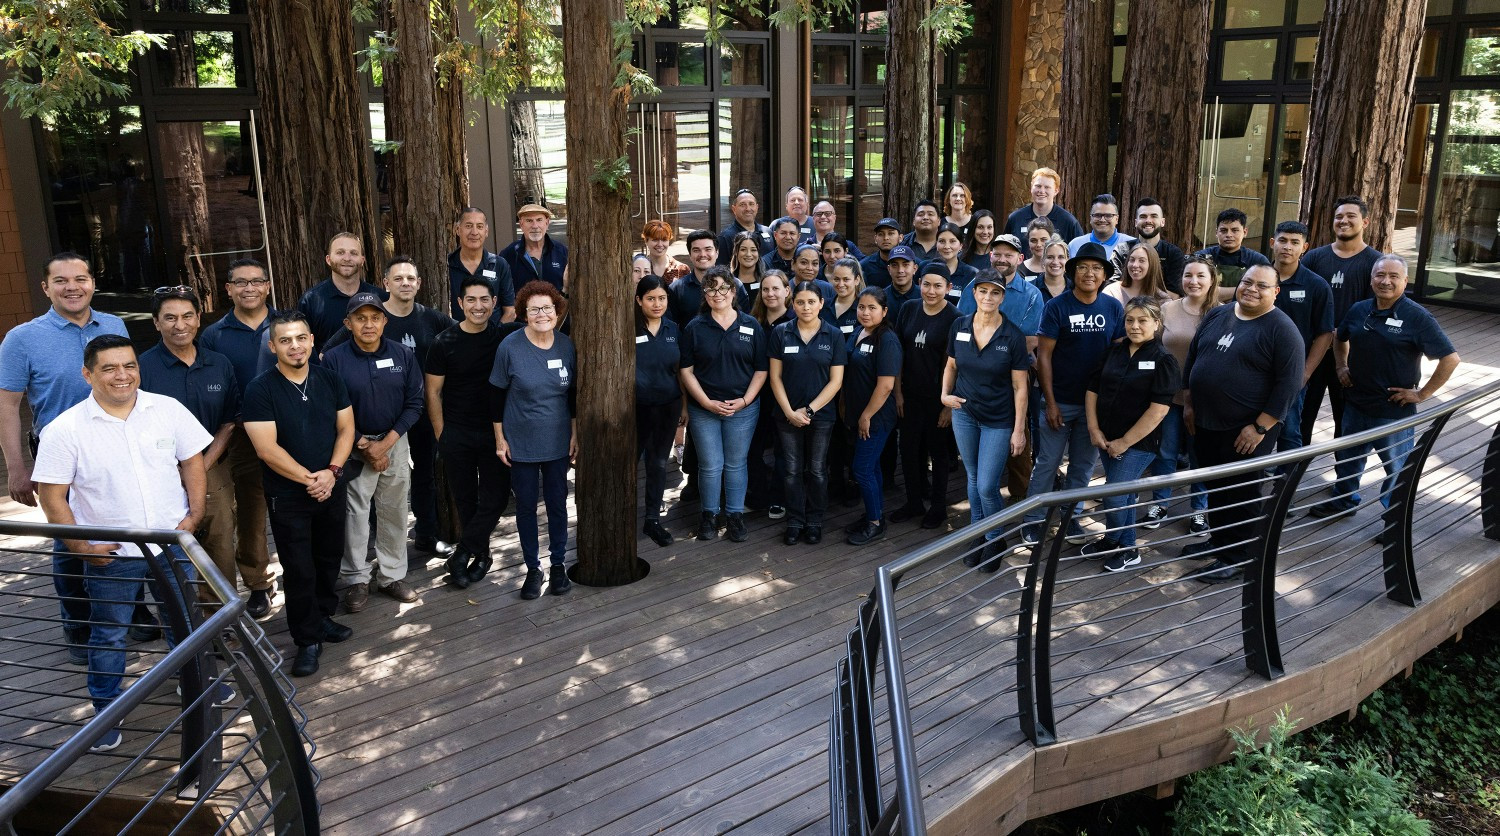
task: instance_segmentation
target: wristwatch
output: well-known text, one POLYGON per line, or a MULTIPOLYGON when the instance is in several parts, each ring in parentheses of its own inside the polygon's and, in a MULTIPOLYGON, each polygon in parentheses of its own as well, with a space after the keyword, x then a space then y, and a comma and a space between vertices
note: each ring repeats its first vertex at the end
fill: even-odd
POLYGON ((338 465, 330 463, 327 468, 334 475, 336 480, 342 478, 343 474, 344 468, 338 465))
POLYGON ((1252 425, 1258 434, 1263 436, 1267 434, 1272 427, 1263 427, 1257 423, 1252 422, 1252 425))

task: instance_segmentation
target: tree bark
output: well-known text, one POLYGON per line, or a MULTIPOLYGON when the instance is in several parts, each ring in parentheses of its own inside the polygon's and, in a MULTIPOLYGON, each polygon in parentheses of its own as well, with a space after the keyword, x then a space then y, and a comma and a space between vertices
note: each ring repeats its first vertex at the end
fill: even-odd
POLYGON ((884 209, 887 216, 910 221, 917 200, 933 198, 935 192, 935 155, 937 147, 935 107, 934 45, 931 34, 921 29, 920 24, 932 12, 933 0, 888 0, 887 79, 884 106, 886 131, 884 141, 884 209))
POLYGON ((366 138, 363 96, 357 81, 351 1, 347 0, 255 0, 248 5, 256 66, 263 69, 257 76, 264 140, 267 235, 274 276, 275 303, 282 308, 292 307, 305 289, 328 275, 322 260, 329 238, 339 230, 360 234, 367 254, 378 246, 371 153, 366 138))
MULTIPOLYGON (((387 0, 386 22, 396 41, 396 54, 383 65, 387 139, 403 143, 389 157, 391 220, 396 251, 413 258, 423 279, 420 302, 444 310, 449 294, 446 256, 453 242, 451 226, 459 208, 467 204, 467 161, 460 110, 451 107, 450 99, 462 97, 461 82, 454 77, 441 86, 434 65, 437 44, 429 10, 432 0, 387 0)), ((449 20, 456 12, 454 0, 445 0, 449 20)), ((379 274, 379 265, 370 265, 371 275, 379 274)))
POLYGON ((1348 194, 1360 194, 1370 205, 1370 222, 1365 239, 1372 246, 1385 251, 1393 234, 1412 109, 1414 83, 1427 0, 1397 0, 1376 4, 1329 0, 1317 44, 1302 177, 1301 216, 1309 227, 1314 247, 1331 241, 1335 199, 1348 194))
MULTIPOLYGON (((1058 168, 1060 95, 1062 72, 1062 46, 1064 34, 1064 0, 1031 0, 1017 110, 1016 146, 1006 199, 995 210, 1018 207, 1030 202, 1030 184, 1033 171, 1040 167, 1058 168)), ((1072 203, 1065 194, 1058 199, 1065 204, 1072 203)))
MULTIPOLYGON (((205 151, 202 122, 161 122, 163 177, 169 188, 168 212, 175 253, 178 258, 177 280, 197 293, 206 311, 215 311, 217 296, 212 265, 205 262, 198 253, 216 250, 210 224, 204 164, 205 151)), ((193 31, 174 31, 166 51, 171 63, 171 85, 177 88, 197 88, 198 84, 193 31)))
POLYGON ((546 205, 541 153, 535 102, 530 100, 512 100, 508 104, 514 175, 513 201, 516 208, 529 203, 546 205))
POLYGON ((1197 161, 1200 143, 1205 79, 1201 61, 1208 51, 1210 0, 1159 0, 1130 4, 1129 32, 1141 34, 1128 40, 1122 89, 1121 123, 1114 192, 1121 202, 1123 228, 1128 228, 1135 201, 1150 195, 1162 204, 1167 222, 1163 237, 1187 249, 1195 226, 1199 180, 1197 166, 1184 161, 1197 161), (1170 39, 1157 37, 1162 32, 1172 32, 1170 39))
POLYGON ((571 576, 579 583, 602 586, 626 584, 644 577, 649 568, 637 557, 633 291, 626 279, 631 251, 626 234, 629 209, 626 194, 594 179, 596 164, 626 156, 627 103, 615 86, 613 25, 625 19, 623 0, 562 0, 563 61, 568 68, 565 114, 570 232, 570 308, 578 357, 577 435, 580 445, 575 474, 578 513, 577 542, 578 563, 571 576))
POLYGON ((1067 194, 1059 202, 1072 208, 1074 216, 1085 219, 1092 197, 1106 190, 1108 165, 1109 92, 1111 80, 1113 4, 1097 0, 1065 0, 1058 161, 1067 194))

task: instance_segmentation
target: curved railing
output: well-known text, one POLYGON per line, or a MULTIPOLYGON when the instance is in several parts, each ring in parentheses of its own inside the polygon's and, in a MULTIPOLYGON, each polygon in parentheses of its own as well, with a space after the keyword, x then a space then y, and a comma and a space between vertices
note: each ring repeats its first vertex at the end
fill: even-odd
POLYGON ((294 705, 292 684, 279 670, 282 659, 256 623, 244 614, 245 605, 196 540, 184 532, 131 530, 0 521, 0 536, 135 543, 142 556, 118 556, 116 560, 145 562, 145 578, 123 582, 130 598, 108 602, 131 605, 139 588, 151 587, 146 599, 176 642, 149 641, 129 647, 123 692, 94 715, 86 685, 89 622, 64 624, 59 605, 78 601, 68 583, 82 577, 74 554, 42 548, 0 548, 0 746, 1 822, 12 832, 79 833, 319 833, 320 827, 306 716, 294 705), (123 742, 110 751, 90 752, 91 747, 118 729, 123 742))
MULTIPOLYGON (((1417 509, 1446 530, 1482 514, 1483 537, 1500 540, 1500 428, 1493 429, 1498 381, 1393 424, 1279 454, 1164 477, 1030 496, 991 519, 926 545, 880 568, 838 665, 829 739, 831 827, 834 834, 925 833, 924 788, 1002 756, 1066 739, 1071 727, 1081 736, 1107 729, 1133 706, 1146 705, 1205 672, 1247 669, 1269 680, 1284 675, 1283 651, 1337 628, 1350 613, 1381 596, 1413 608, 1422 600, 1413 549, 1413 517, 1417 509), (1245 481, 1259 483, 1265 498, 1254 502, 1254 534, 1215 553, 1178 557, 1178 546, 1202 541, 1187 529, 1193 512, 1180 494, 1170 504, 1179 510, 1148 534, 1151 543, 1139 564, 1106 573, 1067 541, 1116 534, 1097 509, 1079 517, 1083 504, 1124 495, 1141 517, 1152 503, 1149 491, 1210 483, 1210 494, 1245 481), (1379 453, 1391 448, 1390 435, 1407 428, 1417 435, 1381 514, 1369 510, 1382 490, 1378 480, 1361 479, 1365 502, 1357 513, 1324 519, 1302 514, 1325 502, 1339 452, 1385 439, 1367 458, 1363 474, 1383 474, 1379 453), (1007 537, 1004 552, 989 564, 979 563, 981 531, 998 527, 1007 537), (1239 576, 1217 584, 1199 558, 1229 559, 1239 576), (1030 511, 1045 511, 1039 543, 1024 544, 1022 518, 1030 511), (1360 559, 1374 537, 1381 559, 1360 559), (1430 458, 1440 437, 1445 441, 1440 461, 1430 458), (1085 517, 1091 527, 1080 533, 1069 529, 1085 517)), ((1183 710, 1202 703, 1178 694, 1183 710)))

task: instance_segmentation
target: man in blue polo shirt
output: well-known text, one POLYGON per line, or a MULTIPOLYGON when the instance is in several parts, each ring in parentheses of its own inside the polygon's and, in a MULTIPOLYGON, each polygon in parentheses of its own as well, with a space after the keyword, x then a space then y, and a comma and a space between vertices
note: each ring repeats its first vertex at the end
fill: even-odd
POLYGON ((344 309, 354 294, 368 292, 382 295, 380 289, 363 280, 366 263, 360 238, 352 232, 339 232, 330 239, 325 260, 330 270, 329 278, 314 285, 298 300, 297 307, 308 320, 315 342, 314 358, 322 349, 329 338, 342 326, 344 309))
MULTIPOLYGON (((1038 331, 1037 368, 1046 411, 1033 445, 1035 458, 1028 486, 1050 486, 1065 453, 1069 461, 1065 482, 1058 489, 1080 488, 1088 484, 1097 462, 1097 451, 1090 440, 1084 406, 1088 377, 1113 341, 1123 336, 1124 307, 1111 297, 1098 292, 1113 265, 1106 250, 1098 242, 1085 242, 1066 265, 1074 289, 1047 302, 1038 331)), ((1025 515, 1022 536, 1027 544, 1039 543, 1045 508, 1039 508, 1025 515)), ((1075 517, 1064 534, 1070 543, 1080 544, 1087 538, 1075 517)))
POLYGON ((1276 446, 1278 451, 1303 447, 1305 442, 1301 432, 1301 420, 1308 379, 1316 369, 1332 343, 1335 324, 1331 289, 1326 281, 1299 263, 1308 243, 1308 228, 1298 221, 1284 221, 1276 227, 1272 251, 1280 288, 1274 304, 1290 317, 1302 338, 1305 354, 1303 380, 1287 411, 1276 446))
POLYGON ((461 287, 465 279, 474 276, 482 277, 490 284, 496 303, 492 317, 496 323, 513 321, 515 315, 513 278, 509 264, 495 253, 488 251, 485 246, 489 231, 485 211, 474 207, 465 207, 454 224, 454 234, 459 246, 448 257, 451 321, 463 316, 460 305, 461 287))
POLYGON ((213 439, 202 453, 206 479, 206 503, 195 535, 231 586, 236 583, 236 570, 248 589, 267 588, 271 584, 265 565, 237 565, 236 520, 232 468, 226 454, 240 408, 240 389, 232 365, 226 356, 196 345, 202 306, 195 292, 185 288, 176 288, 153 296, 152 321, 162 340, 139 356, 140 390, 173 398, 184 406, 213 439))
MULTIPOLYGON (((810 214, 810 199, 807 191, 800 186, 791 186, 784 194, 784 215, 776 220, 789 219, 796 225, 798 233, 798 244, 807 243, 816 245, 818 241, 810 214)), ((776 225, 773 221, 773 230, 776 225)))
POLYGON ((718 251, 717 264, 724 266, 729 265, 734 256, 733 247, 733 238, 742 231, 750 233, 762 257, 774 248, 770 229, 757 221, 758 202, 754 194, 748 189, 743 188, 735 192, 730 207, 734 219, 718 233, 717 242, 718 251))
POLYGON ((508 264, 514 288, 519 288, 533 280, 543 280, 555 286, 563 293, 567 294, 567 273, 568 247, 548 235, 548 229, 553 216, 550 210, 538 204, 531 203, 521 206, 516 215, 522 236, 500 251, 499 256, 508 264))
POLYGON ((902 235, 898 222, 892 218, 882 218, 875 225, 873 237, 877 251, 863 258, 860 262, 866 285, 872 287, 890 287, 892 280, 888 267, 894 248, 899 245, 902 235))
POLYGON ((883 269, 888 270, 889 284, 884 287, 892 317, 896 315, 908 300, 921 300, 922 291, 917 279, 917 265, 915 253, 904 244, 893 247, 883 269))
POLYGON ((924 199, 917 202, 914 210, 912 231, 901 238, 900 243, 912 248, 921 262, 937 258, 936 247, 937 233, 941 220, 941 216, 936 204, 932 200, 924 199))
POLYGON ((1106 279, 1123 274, 1120 262, 1124 255, 1123 250, 1137 239, 1119 230, 1120 210, 1117 199, 1112 194, 1100 194, 1094 198, 1090 209, 1089 222, 1092 232, 1073 238, 1069 243, 1070 257, 1078 254, 1084 244, 1092 242, 1101 246, 1109 257, 1111 269, 1106 279))
MULTIPOLYGON (((669 315, 681 328, 698 316, 703 302, 702 282, 708 270, 716 265, 717 255, 716 238, 712 232, 700 229, 689 233, 686 239, 689 260, 690 272, 677 278, 669 287, 669 315)), ((748 292, 742 283, 734 279, 738 309, 748 313, 751 301, 748 292)), ((790 280, 792 270, 788 269, 787 273, 790 280)))
POLYGON ((796 251, 803 243, 795 221, 788 218, 779 218, 770 224, 773 248, 762 256, 761 262, 763 270, 768 271, 774 269, 781 270, 790 278, 794 275, 793 262, 796 251))
MULTIPOLYGON (((230 263, 224 287, 233 305, 232 309, 201 331, 198 347, 224 355, 232 365, 237 386, 237 402, 242 404, 247 383, 276 365, 275 355, 269 350, 269 326, 276 313, 267 306, 270 284, 263 264, 252 258, 242 258, 230 263)), ((254 620, 261 621, 270 616, 274 594, 266 532, 267 509, 261 476, 262 464, 236 413, 236 427, 229 438, 226 453, 233 488, 236 519, 236 561, 250 591, 245 610, 254 620)))
MULTIPOLYGON (((36 508, 36 486, 23 447, 22 396, 28 401, 33 418, 29 434, 30 453, 34 457, 41 430, 63 412, 91 396, 92 388, 82 374, 85 345, 100 334, 128 335, 121 318, 91 309, 95 283, 87 260, 79 254, 65 251, 52 256, 43 266, 42 290, 52 305, 45 314, 11 329, 0 343, 0 444, 7 469, 9 494, 14 501, 36 508)), ((86 665, 90 610, 83 586, 83 563, 73 555, 53 557, 54 584, 62 606, 63 628, 73 663, 86 665)), ((54 542, 54 552, 63 551, 60 543, 54 542)))
MULTIPOLYGON (((1373 298, 1355 302, 1339 326, 1334 349, 1336 371, 1344 391, 1343 433, 1350 435, 1392 423, 1415 414, 1416 405, 1434 396, 1447 382, 1460 363, 1460 357, 1429 311, 1406 297, 1407 269, 1405 260, 1395 255, 1383 255, 1375 262, 1371 280, 1373 298), (1437 366, 1425 384, 1421 383, 1421 358, 1437 360, 1437 366)), ((1310 513, 1315 517, 1331 517, 1354 513, 1360 502, 1358 487, 1370 449, 1378 451, 1387 475, 1381 486, 1380 503, 1388 508, 1397 474, 1414 445, 1414 431, 1409 428, 1335 454, 1337 479, 1333 498, 1313 507, 1310 513)), ((1389 535, 1382 531, 1381 542, 1389 535)))

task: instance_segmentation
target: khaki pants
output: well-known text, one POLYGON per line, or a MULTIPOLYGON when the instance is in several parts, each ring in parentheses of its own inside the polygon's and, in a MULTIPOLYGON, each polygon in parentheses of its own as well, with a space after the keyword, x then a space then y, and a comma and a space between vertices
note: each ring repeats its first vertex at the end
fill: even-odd
MULTIPOLYGON (((251 590, 269 590, 272 586, 268 570, 270 561, 267 545, 267 509, 264 493, 262 464, 242 426, 237 426, 231 435, 224 459, 228 466, 232 486, 235 527, 234 563, 246 587, 251 590)), ((222 570, 225 565, 214 552, 209 551, 222 570)), ((213 476, 209 476, 210 497, 214 492, 213 476)), ((226 577, 233 583, 233 572, 225 571, 226 577)))
POLYGON ((405 578, 407 571, 406 543, 408 502, 411 485, 411 467, 408 438, 403 435, 389 452, 390 466, 383 472, 377 472, 366 462, 359 475, 348 481, 344 555, 337 585, 338 589, 370 582, 373 573, 377 575, 378 584, 383 586, 405 578), (377 571, 368 558, 371 506, 375 509, 375 546, 377 571))
MULTIPOLYGON (((235 502, 230 464, 226 457, 220 459, 207 473, 205 514, 195 534, 201 545, 230 584, 236 584, 236 535, 235 502)), ((216 599, 205 584, 200 590, 212 600, 216 599)))

